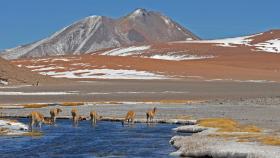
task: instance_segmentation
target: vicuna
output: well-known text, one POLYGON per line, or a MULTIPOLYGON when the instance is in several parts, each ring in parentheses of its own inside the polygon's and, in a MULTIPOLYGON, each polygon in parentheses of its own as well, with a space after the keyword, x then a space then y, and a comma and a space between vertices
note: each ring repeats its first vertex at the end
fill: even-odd
POLYGON ((126 121, 129 123, 134 124, 134 121, 136 114, 134 111, 130 110, 131 111, 128 111, 126 116, 122 122, 122 124, 123 126, 126 121))
POLYGON ((146 114, 147 123, 152 122, 156 114, 157 110, 156 106, 155 108, 154 106, 153 110, 147 111, 146 114))

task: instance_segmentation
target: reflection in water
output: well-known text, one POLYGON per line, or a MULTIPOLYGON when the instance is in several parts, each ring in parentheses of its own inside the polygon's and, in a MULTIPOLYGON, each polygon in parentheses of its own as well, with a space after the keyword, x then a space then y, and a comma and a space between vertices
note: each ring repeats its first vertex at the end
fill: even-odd
MULTIPOLYGON (((15 138, 7 137, 0 137, 0 151, 1 157, 13 157, 17 156, 24 157, 169 157, 169 153, 173 151, 173 149, 169 144, 169 140, 174 134, 171 129, 177 125, 159 124, 146 126, 148 124, 136 124, 132 126, 122 126, 121 123, 115 122, 105 122, 101 121, 97 123, 97 125, 93 127, 89 121, 81 121, 77 127, 73 128, 70 120, 58 120, 55 126, 43 126, 42 130, 44 135, 40 137, 13 137, 15 138)), ((27 122, 26 118, 19 121, 27 122)))

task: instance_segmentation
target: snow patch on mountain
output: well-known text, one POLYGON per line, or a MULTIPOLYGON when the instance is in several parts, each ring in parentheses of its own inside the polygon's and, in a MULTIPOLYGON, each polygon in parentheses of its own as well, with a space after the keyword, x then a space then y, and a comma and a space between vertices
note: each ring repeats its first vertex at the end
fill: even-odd
POLYGON ((150 52, 146 52, 152 47, 150 46, 130 46, 132 47, 122 48, 118 48, 101 53, 101 55, 116 56, 135 56, 143 58, 159 59, 164 60, 180 61, 183 60, 196 60, 201 59, 214 58, 214 56, 202 56, 186 54, 180 54, 183 52, 168 52, 164 54, 150 52), (153 55, 150 55, 151 54, 153 55))
MULTIPOLYGON (((249 46, 254 48, 251 49, 259 51, 264 51, 274 53, 280 53, 280 38, 273 39, 258 43, 254 44, 251 42, 253 41, 255 37, 263 35, 265 35, 265 33, 258 33, 260 34, 255 34, 253 35, 240 37, 230 38, 221 39, 213 40, 209 40, 191 41, 184 41, 168 42, 171 43, 199 43, 216 44, 216 46, 227 47, 236 47, 240 45, 249 46)), ((270 32, 270 34, 273 34, 273 32, 270 32)))
POLYGON ((178 55, 174 54, 170 55, 166 54, 155 54, 157 55, 150 56, 150 58, 155 59, 167 60, 176 61, 191 60, 197 60, 201 59, 214 58, 214 56, 205 56, 189 55, 178 55))
POLYGON ((276 53, 280 53, 280 39, 273 39, 275 40, 270 40, 263 43, 260 43, 255 45, 257 49, 262 50, 268 52, 276 53))
POLYGON ((168 79, 165 76, 149 72, 143 71, 131 70, 117 69, 119 70, 111 69, 84 69, 82 70, 67 71, 61 72, 50 71, 48 72, 42 72, 39 74, 48 75, 57 78, 64 78, 83 79, 168 79))
POLYGON ((171 26, 172 25, 171 21, 168 17, 162 16, 161 17, 167 25, 171 26))
POLYGON ((253 35, 240 37, 230 38, 221 39, 213 40, 207 40, 191 41, 183 41, 169 42, 172 43, 208 43, 217 44, 217 46, 230 47, 237 47, 234 45, 242 45, 251 46, 250 42, 254 39, 251 39, 256 36, 263 34, 261 33, 262 34, 257 34, 253 35))
POLYGON ((130 46, 132 47, 122 48, 118 48, 108 51, 105 52, 100 55, 118 56, 128 56, 141 54, 144 52, 141 52, 149 49, 150 49, 150 46, 130 46))
POLYGON ((34 71, 40 71, 38 72, 44 71, 55 70, 60 69, 64 69, 64 67, 50 66, 52 67, 45 67, 31 70, 34 71))
POLYGON ((250 46, 250 42, 253 40, 251 38, 257 35, 253 35, 251 36, 246 36, 233 38, 229 38, 216 40, 210 40, 210 43, 218 43, 218 46, 230 47, 234 47, 234 45, 243 45, 250 46))

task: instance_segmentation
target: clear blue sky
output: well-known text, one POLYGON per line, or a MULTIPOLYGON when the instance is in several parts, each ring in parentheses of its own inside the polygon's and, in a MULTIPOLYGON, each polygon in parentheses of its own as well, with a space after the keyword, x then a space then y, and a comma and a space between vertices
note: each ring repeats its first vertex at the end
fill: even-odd
POLYGON ((249 34, 268 30, 274 28, 280 28, 280 0, 97 0, 10 0, 0 0, 0 50, 35 41, 46 37, 77 20, 90 15, 102 15, 117 18, 127 14, 138 8, 144 8, 161 12, 187 28, 202 38, 207 39, 229 37, 249 34))

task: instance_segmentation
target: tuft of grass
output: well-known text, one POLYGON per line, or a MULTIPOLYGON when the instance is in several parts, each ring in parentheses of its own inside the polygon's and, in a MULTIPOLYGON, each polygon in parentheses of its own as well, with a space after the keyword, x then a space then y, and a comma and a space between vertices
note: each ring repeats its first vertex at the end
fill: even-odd
POLYGON ((202 119, 198 121, 198 124, 202 126, 207 127, 218 128, 217 132, 243 132, 258 133, 262 131, 261 129, 255 126, 251 125, 241 125, 236 121, 232 119, 226 118, 209 118, 205 119, 202 119))
POLYGON ((252 125, 246 125, 242 126, 238 126, 240 127, 238 128, 240 131, 241 132, 255 133, 259 133, 262 132, 262 129, 256 126, 252 125))
POLYGON ((207 135, 210 137, 216 137, 226 139, 233 139, 237 141, 238 142, 258 142, 262 144, 267 145, 280 146, 280 137, 276 135, 264 133, 260 133, 263 131, 261 129, 255 126, 251 125, 241 125, 237 122, 234 120, 226 118, 210 118, 206 119, 202 119, 198 121, 199 125, 207 127, 218 128, 217 133, 207 135))
POLYGON ((235 135, 235 136, 238 140, 238 142, 252 142, 256 141, 256 139, 260 137, 262 134, 243 134, 239 135, 235 135))
POLYGON ((49 106, 48 104, 26 104, 22 105, 24 108, 41 108, 49 106))
POLYGON ((62 106, 77 106, 84 105, 84 103, 82 102, 65 102, 60 105, 62 106))
POLYGON ((232 119, 224 118, 208 118, 204 119, 198 120, 198 124, 205 127, 209 127, 223 129, 232 129, 236 127, 237 125, 238 127, 238 123, 232 119))
POLYGON ((274 136, 263 136, 257 139, 262 143, 267 145, 280 146, 280 137, 274 136))
POLYGON ((9 129, 4 128, 0 128, 0 135, 4 135, 7 134, 8 130, 9 129))
POLYGON ((22 136, 36 137, 44 136, 43 135, 43 133, 38 131, 31 131, 33 132, 28 132, 23 134, 22 136))
POLYGON ((259 142, 259 143, 267 145, 280 146, 280 138, 279 136, 275 136, 266 134, 258 133, 236 134, 231 134, 220 133, 216 134, 211 134, 207 136, 212 137, 217 137, 227 139, 233 139, 238 141, 236 142, 259 142))
POLYGON ((211 134, 207 135, 210 137, 223 138, 225 140, 236 140, 237 139, 238 141, 237 136, 239 136, 235 134, 221 133, 213 133, 215 134, 211 134))
POLYGON ((214 134, 210 134, 207 136, 211 137, 215 137, 222 138, 228 140, 236 140, 238 142, 257 142, 257 138, 258 138, 263 135, 260 133, 245 133, 247 134, 243 133, 242 134, 238 133, 216 133, 214 134))
POLYGON ((229 127, 221 128, 216 131, 221 132, 243 132, 254 133, 258 133, 262 131, 261 129, 255 126, 251 125, 246 126, 245 124, 245 126, 241 126, 231 127, 231 126, 229 127))

